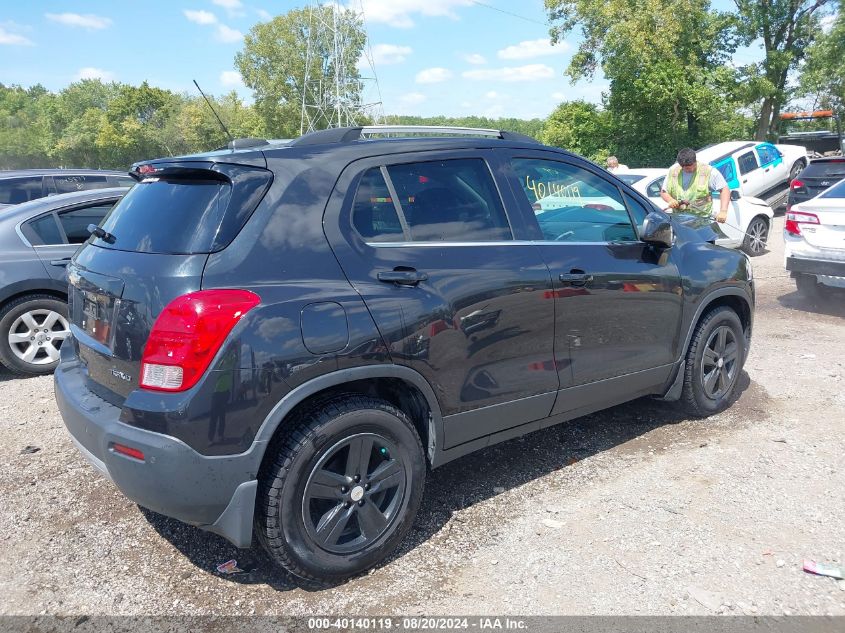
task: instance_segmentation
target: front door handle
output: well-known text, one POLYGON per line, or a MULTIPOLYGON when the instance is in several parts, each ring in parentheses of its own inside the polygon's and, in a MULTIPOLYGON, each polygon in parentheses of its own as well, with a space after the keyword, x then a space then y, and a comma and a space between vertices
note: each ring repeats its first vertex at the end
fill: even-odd
POLYGON ((559 274, 559 280, 572 286, 579 287, 584 286, 593 281, 593 276, 582 271, 573 271, 566 274, 559 274))
POLYGON ((428 280, 428 274, 413 269, 395 269, 391 271, 383 271, 376 274, 379 281, 401 285, 416 286, 419 282, 428 280))
POLYGON ((63 267, 67 266, 71 261, 70 257, 66 258, 54 260, 51 260, 50 263, 51 265, 63 267))

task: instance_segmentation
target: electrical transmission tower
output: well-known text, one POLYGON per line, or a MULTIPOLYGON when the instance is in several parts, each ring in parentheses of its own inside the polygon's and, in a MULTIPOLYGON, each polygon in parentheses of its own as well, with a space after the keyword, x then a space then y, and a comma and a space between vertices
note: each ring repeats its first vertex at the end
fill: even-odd
POLYGON ((302 92, 300 132, 305 133, 329 127, 342 127, 380 122, 383 117, 382 102, 368 38, 364 42, 362 51, 360 33, 362 27, 366 38, 366 25, 362 1, 358 1, 356 9, 345 8, 336 2, 326 4, 312 0, 308 5, 308 27, 304 84, 302 92))

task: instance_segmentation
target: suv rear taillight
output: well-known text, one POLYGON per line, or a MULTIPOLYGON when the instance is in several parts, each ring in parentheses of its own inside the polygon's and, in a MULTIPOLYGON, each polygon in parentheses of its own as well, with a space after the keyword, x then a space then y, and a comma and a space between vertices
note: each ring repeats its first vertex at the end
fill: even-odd
POLYGON ((801 180, 797 179, 793 179, 790 185, 790 189, 793 190, 804 189, 805 185, 801 180))
POLYGON ((803 212, 792 211, 788 211, 786 215, 785 230, 792 235, 801 235, 800 224, 819 224, 819 219, 815 214, 803 212))
POLYGON ((143 352, 140 386, 145 389, 174 392, 187 390, 197 383, 230 332, 243 315, 260 303, 260 298, 252 292, 238 289, 217 289, 192 292, 176 298, 167 305, 155 321, 143 352))

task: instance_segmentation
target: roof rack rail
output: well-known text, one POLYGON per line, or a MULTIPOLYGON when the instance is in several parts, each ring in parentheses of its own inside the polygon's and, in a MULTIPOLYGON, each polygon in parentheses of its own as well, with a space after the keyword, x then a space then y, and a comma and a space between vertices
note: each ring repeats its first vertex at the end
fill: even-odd
POLYGON ((374 135, 435 135, 476 136, 538 144, 537 140, 528 136, 513 132, 491 129, 463 127, 439 126, 383 125, 366 126, 339 128, 331 128, 309 133, 295 140, 290 144, 295 146, 337 143, 349 143, 374 135))

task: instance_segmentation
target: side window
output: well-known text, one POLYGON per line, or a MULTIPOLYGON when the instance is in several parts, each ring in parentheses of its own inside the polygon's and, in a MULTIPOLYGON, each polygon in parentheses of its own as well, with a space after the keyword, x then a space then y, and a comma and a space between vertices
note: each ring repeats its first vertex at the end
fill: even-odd
POLYGON ((0 204, 18 204, 41 198, 43 194, 42 191, 42 176, 35 177, 10 178, 0 180, 0 204))
POLYGON ((647 189, 647 193, 648 197, 652 197, 656 198, 660 196, 661 189, 665 178, 665 176, 663 176, 654 181, 648 185, 647 189))
POLYGON ((747 174, 759 168, 755 155, 753 151, 750 151, 740 156, 738 160, 740 173, 743 175, 747 174))
POLYGON ((509 240, 513 237, 498 193, 486 163, 483 159, 453 159, 447 160, 391 165, 386 168, 409 230, 411 241, 448 241, 477 242, 509 240))
POLYGON ((589 171, 571 164, 541 159, 513 159, 512 164, 528 202, 532 207, 545 241, 598 242, 631 241, 638 239, 621 195, 617 187, 589 171))
POLYGON ((81 244, 87 240, 90 234, 87 229, 89 224, 99 224, 108 212, 112 209, 112 204, 78 208, 58 214, 60 223, 67 237, 67 241, 72 244, 81 244))
POLYGON ((760 158, 760 165, 764 166, 774 162, 777 157, 774 152, 772 147, 766 144, 762 144, 756 148, 760 158))
POLYGON ((635 222, 638 228, 642 227, 645 218, 649 211, 636 199, 627 194, 624 194, 624 199, 629 211, 635 222))
POLYGON ((25 223, 22 227, 22 231, 32 245, 50 245, 63 244, 64 242, 60 229, 53 214, 49 213, 25 223))
POLYGON ((123 187, 132 187, 137 182, 132 178, 127 176, 127 177, 120 176, 115 178, 116 182, 116 186, 123 187))
POLYGON ((354 227, 366 242, 381 242, 400 241, 404 240, 403 230, 388 188, 379 168, 372 168, 366 172, 359 183, 354 202, 352 216, 352 222, 354 227))
POLYGON ((717 165, 717 168, 723 176, 725 180, 729 183, 734 180, 735 180, 736 176, 734 166, 734 162, 731 158, 717 165))
POLYGON ((98 175, 54 175, 53 178, 57 193, 59 194, 92 189, 104 188, 108 186, 107 177, 98 175))

